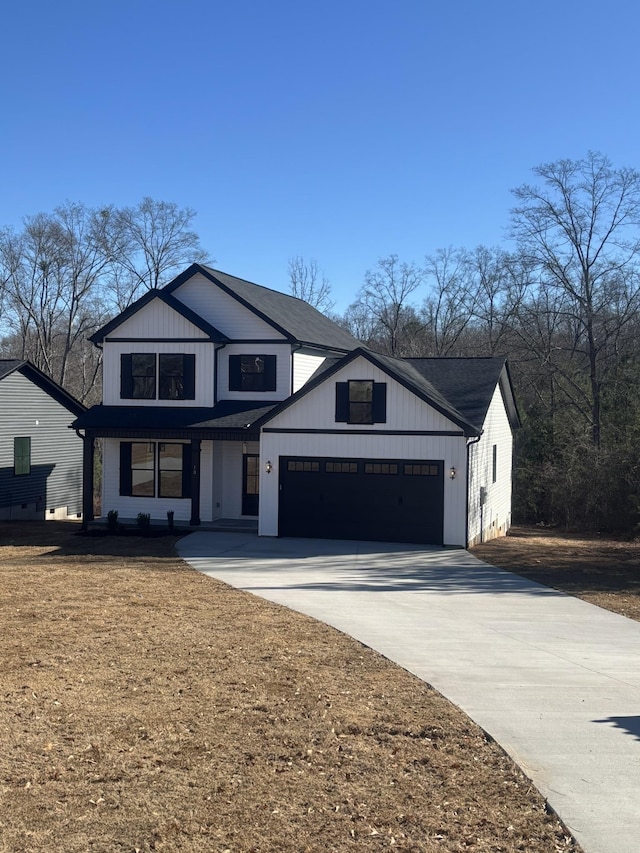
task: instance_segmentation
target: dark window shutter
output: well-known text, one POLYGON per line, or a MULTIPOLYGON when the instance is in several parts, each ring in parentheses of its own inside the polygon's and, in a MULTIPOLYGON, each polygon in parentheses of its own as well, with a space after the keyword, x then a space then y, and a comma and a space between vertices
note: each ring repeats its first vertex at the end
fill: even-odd
POLYGON ((132 360, 132 354, 121 354, 121 374, 120 395, 121 399, 133 399, 133 394, 132 360))
POLYGON ((264 357, 265 361, 264 368, 264 391, 276 391, 276 355, 268 355, 264 357))
POLYGON ((184 444, 182 447, 182 498, 189 498, 191 494, 191 444, 184 444))
POLYGON ((195 354, 185 354, 183 357, 183 377, 184 399, 191 400, 195 399, 195 354))
POLYGON ((131 452, 131 442, 120 442, 120 495, 125 496, 130 496, 132 492, 131 452))
POLYGON ((242 390, 241 356, 237 355, 229 355, 229 391, 238 391, 242 390))
POLYGON ((336 382, 336 396, 335 419, 336 422, 348 422, 349 418, 349 409, 348 386, 348 382, 336 382))
POLYGON ((386 395, 387 387, 386 383, 381 383, 375 382, 373 386, 373 401, 372 405, 373 423, 385 423, 387 419, 386 416, 386 395))

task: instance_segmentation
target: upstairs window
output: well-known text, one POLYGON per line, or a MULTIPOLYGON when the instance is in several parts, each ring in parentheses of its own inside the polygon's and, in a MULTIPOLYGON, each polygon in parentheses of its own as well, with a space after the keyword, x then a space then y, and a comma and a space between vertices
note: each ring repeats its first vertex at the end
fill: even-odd
POLYGON ((175 353, 132 353, 121 355, 121 399, 132 399, 190 400, 195 398, 195 355, 175 353))
POLYGON ((370 424, 386 422, 386 383, 379 383, 372 380, 350 380, 349 382, 336 382, 336 409, 335 418, 336 422, 343 422, 351 424, 370 424))
POLYGON ((31 470, 31 437, 14 437, 14 476, 30 475, 31 470))
POLYGON ((257 355, 229 355, 229 391, 264 392, 276 390, 276 355, 257 355))

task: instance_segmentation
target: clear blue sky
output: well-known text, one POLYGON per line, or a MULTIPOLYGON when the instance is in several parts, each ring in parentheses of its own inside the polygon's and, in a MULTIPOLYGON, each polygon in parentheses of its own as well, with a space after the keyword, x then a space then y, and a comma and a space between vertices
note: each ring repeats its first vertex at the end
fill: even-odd
POLYGON ((605 152, 617 166, 640 166, 638 109, 640 6, 631 0, 540 0, 528 3, 509 0, 438 2, 431 0, 179 0, 8 1, 3 7, 0 59, 0 225, 19 227, 23 216, 52 209, 66 200, 123 206, 148 196, 196 209, 195 227, 220 269, 281 290, 288 289, 287 260, 294 254, 316 259, 332 283, 339 311, 353 300, 367 269, 389 253, 417 262, 440 247, 503 244, 511 200, 509 189, 530 179, 532 166, 561 158, 581 158, 589 149, 605 152))

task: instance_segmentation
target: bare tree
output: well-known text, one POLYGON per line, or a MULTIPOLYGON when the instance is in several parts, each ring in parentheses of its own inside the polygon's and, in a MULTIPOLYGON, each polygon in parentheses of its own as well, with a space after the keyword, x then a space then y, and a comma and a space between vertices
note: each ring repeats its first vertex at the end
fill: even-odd
POLYGON ((369 313, 379 331, 381 349, 394 356, 403 354, 403 330, 407 321, 415 323, 415 312, 406 310, 412 307, 408 299, 423 283, 424 273, 412 263, 400 262, 397 255, 391 255, 386 258, 379 259, 376 269, 367 271, 365 275, 365 282, 359 293, 357 302, 369 313))
POLYGON ((512 231, 529 266, 536 271, 540 287, 557 293, 552 305, 559 306, 565 320, 563 337, 554 341, 559 349, 551 355, 558 365, 558 351, 575 362, 581 361, 584 381, 567 382, 566 389, 578 408, 583 409, 580 395, 588 404, 588 416, 593 445, 599 446, 601 438, 602 400, 603 387, 611 360, 616 358, 616 343, 626 325, 635 318, 640 308, 640 281, 638 270, 640 255, 640 173, 630 168, 614 168, 608 158, 598 153, 589 153, 582 161, 562 160, 534 168, 538 183, 521 185, 513 191, 518 204, 512 211, 512 231))
POLYGON ((477 295, 472 276, 471 256, 467 250, 450 248, 439 250, 436 254, 425 259, 425 276, 431 284, 428 295, 423 304, 422 313, 424 319, 426 336, 430 344, 430 354, 441 357, 453 354, 460 342, 461 337, 470 323, 477 299, 477 295))
POLYGON ((292 295, 303 300, 325 314, 331 311, 335 304, 331 297, 331 286, 323 271, 319 269, 317 261, 313 259, 307 261, 301 256, 296 256, 289 259, 288 264, 288 270, 290 281, 290 291, 292 295))
POLYGON ((199 235, 190 227, 196 214, 190 207, 180 208, 174 203, 154 200, 146 196, 137 206, 116 210, 113 239, 114 245, 111 287, 118 310, 123 310, 146 290, 159 287, 162 281, 173 277, 187 264, 195 262, 205 262, 209 259, 206 251, 201 247, 199 235))

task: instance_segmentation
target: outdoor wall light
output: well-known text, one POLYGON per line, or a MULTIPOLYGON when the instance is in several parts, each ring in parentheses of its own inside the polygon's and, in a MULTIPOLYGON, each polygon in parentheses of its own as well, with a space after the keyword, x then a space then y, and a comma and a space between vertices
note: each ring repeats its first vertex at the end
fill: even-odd
POLYGON ((456 470, 454 466, 451 466, 450 470, 449 471, 449 477, 452 481, 456 478, 456 470))
POLYGON ((272 463, 271 461, 267 461, 265 466, 265 470, 267 474, 270 474, 272 471, 272 463))

